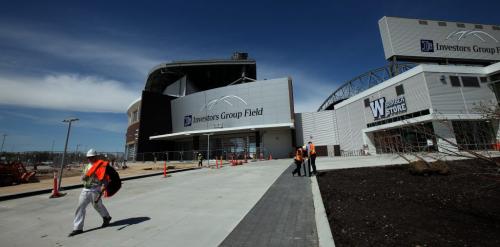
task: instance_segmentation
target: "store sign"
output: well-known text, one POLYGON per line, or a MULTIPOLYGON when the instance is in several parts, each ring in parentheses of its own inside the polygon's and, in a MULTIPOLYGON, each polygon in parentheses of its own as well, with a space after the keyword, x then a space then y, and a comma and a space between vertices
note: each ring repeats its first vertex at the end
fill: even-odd
POLYGON ((376 120, 393 116, 407 111, 406 101, 405 100, 404 96, 400 96, 396 98, 388 101, 386 101, 385 97, 380 98, 370 102, 370 108, 375 119, 376 120))

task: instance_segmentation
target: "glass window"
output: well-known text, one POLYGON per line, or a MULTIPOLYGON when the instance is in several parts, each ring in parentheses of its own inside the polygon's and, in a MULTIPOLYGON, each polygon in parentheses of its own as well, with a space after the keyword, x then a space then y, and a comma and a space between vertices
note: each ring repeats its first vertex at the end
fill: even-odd
POLYGON ((450 76, 450 82, 453 87, 459 87, 461 86, 460 81, 458 76, 450 76))
POLYGON ((365 107, 369 107, 370 106, 370 102, 368 98, 367 97, 364 101, 364 105, 365 107))
POLYGON ((399 85, 395 87, 397 96, 403 95, 404 94, 404 90, 403 85, 399 85))
POLYGON ((480 87, 479 82, 477 77, 465 76, 461 78, 464 87, 480 87))

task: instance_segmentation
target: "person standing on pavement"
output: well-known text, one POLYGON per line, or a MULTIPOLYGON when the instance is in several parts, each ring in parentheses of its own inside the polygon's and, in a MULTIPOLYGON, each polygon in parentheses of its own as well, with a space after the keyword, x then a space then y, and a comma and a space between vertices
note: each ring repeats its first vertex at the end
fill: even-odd
POLYGON ((311 166, 312 168, 312 173, 316 175, 317 171, 316 170, 316 163, 315 165, 316 156, 315 145, 310 141, 309 140, 307 147, 308 158, 309 176, 311 176, 311 166))
POLYGON ((198 167, 202 167, 203 157, 203 155, 199 152, 197 156, 198 162, 198 167))
POLYGON ((295 174, 298 174, 298 176, 301 176, 301 167, 304 162, 303 157, 303 152, 302 147, 298 147, 296 151, 295 157, 294 158, 294 162, 296 166, 292 173, 292 176, 295 176, 295 174))
POLYGON ((107 227, 111 221, 111 217, 104 205, 102 203, 101 194, 103 193, 107 183, 106 177, 101 180, 100 181, 95 171, 101 166, 106 166, 107 164, 105 161, 101 160, 94 149, 90 149, 86 155, 89 162, 84 168, 81 178, 83 184, 83 188, 79 197, 78 205, 75 214, 73 226, 73 231, 67 236, 70 237, 84 232, 83 229, 86 212, 86 208, 90 202, 96 211, 98 212, 103 219, 102 227, 107 227), (90 175, 88 171, 94 171, 90 175))

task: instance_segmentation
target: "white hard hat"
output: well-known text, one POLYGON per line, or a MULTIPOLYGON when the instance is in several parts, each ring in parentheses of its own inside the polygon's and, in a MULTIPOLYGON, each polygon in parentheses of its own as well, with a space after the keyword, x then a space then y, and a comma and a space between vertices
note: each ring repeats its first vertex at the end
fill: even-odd
POLYGON ((92 157, 97 156, 97 154, 95 150, 94 149, 90 149, 90 151, 89 149, 86 155, 86 157, 92 157))

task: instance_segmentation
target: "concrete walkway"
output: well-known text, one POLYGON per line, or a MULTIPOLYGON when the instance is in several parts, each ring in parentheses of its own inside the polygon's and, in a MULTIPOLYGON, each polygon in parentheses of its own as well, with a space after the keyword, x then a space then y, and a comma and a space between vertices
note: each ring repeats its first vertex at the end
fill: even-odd
MULTIPOLYGON (((0 238, 3 246, 175 246, 219 246, 261 198, 276 180, 290 165, 291 160, 279 160, 254 163, 235 167, 225 167, 221 169, 204 169, 174 174, 166 179, 158 176, 124 182, 122 190, 115 196, 104 201, 113 218, 111 226, 100 230, 101 219, 90 205, 87 209, 87 216, 85 224, 85 233, 68 239, 67 235, 72 229, 72 221, 80 189, 65 191, 69 194, 59 199, 48 199, 48 194, 0 202, 0 238)), ((310 180, 306 178, 292 178, 299 183, 310 180)), ((291 175, 285 179, 292 179, 291 175)), ((298 231, 305 230, 301 227, 298 231)))
POLYGON ((237 246, 295 246, 299 247, 306 246, 311 247, 318 246, 318 237, 316 229, 315 212, 311 187, 311 179, 308 177, 292 177, 291 173, 295 165, 292 165, 280 176, 254 207, 224 241, 221 245, 230 247, 237 246))
MULTIPOLYGON (((317 184, 311 184, 310 177, 291 177, 291 159, 258 162, 234 167, 225 166, 221 169, 201 169, 174 174, 166 179, 160 176, 124 181, 122 190, 113 198, 103 201, 113 217, 111 227, 99 229, 102 220, 90 205, 87 209, 87 217, 83 234, 68 239, 67 235, 72 229, 72 221, 80 189, 68 190, 66 196, 58 199, 48 199, 49 194, 46 194, 0 202, 0 238, 4 246, 189 246, 333 246, 333 242, 322 204, 317 184)), ((316 162, 318 170, 342 169, 348 168, 400 164, 407 163, 401 157, 388 155, 345 157, 319 157, 316 162)))
POLYGON ((374 155, 370 156, 359 156, 337 157, 318 157, 316 160, 317 171, 321 171, 337 169, 356 168, 361 167, 382 166, 386 165, 407 164, 408 162, 402 158, 396 155, 374 155))

